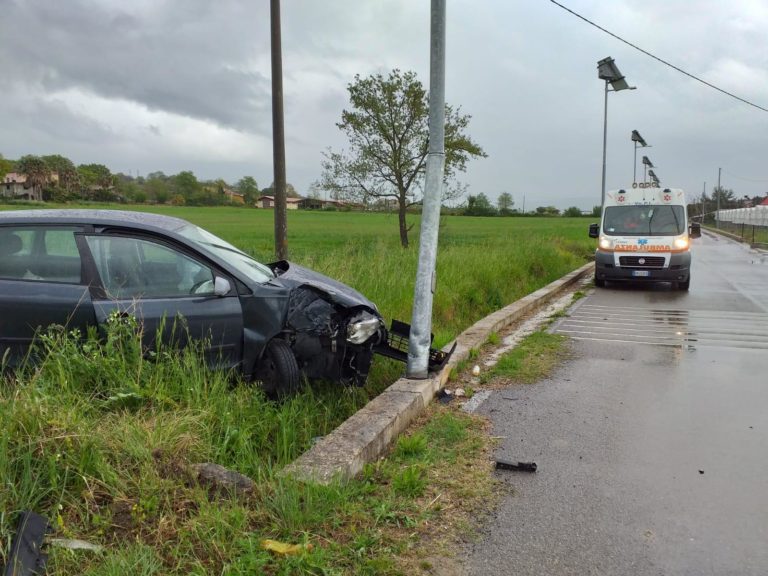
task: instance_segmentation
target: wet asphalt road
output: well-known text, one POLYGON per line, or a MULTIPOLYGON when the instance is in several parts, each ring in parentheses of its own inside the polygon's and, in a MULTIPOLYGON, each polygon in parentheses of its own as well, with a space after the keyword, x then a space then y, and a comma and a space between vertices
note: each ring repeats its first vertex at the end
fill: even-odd
POLYGON ((517 461, 536 461, 538 473, 495 472, 510 491, 486 524, 479 540, 466 549, 465 568, 472 575, 768 575, 768 259, 735 243, 706 234, 695 243, 690 293, 672 291, 669 285, 600 288, 577 303, 553 329, 573 338, 574 355, 552 379, 529 386, 516 386, 493 394, 476 412, 488 415, 494 423, 494 434, 502 438, 496 457, 517 461))

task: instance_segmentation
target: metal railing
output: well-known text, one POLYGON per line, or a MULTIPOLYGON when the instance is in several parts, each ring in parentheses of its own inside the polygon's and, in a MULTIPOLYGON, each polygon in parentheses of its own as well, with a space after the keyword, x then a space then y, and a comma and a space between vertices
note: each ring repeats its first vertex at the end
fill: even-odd
POLYGON ((756 207, 746 208, 741 208, 717 211, 716 216, 720 229, 740 237, 743 241, 748 242, 754 247, 768 248, 768 206, 761 205, 756 207))

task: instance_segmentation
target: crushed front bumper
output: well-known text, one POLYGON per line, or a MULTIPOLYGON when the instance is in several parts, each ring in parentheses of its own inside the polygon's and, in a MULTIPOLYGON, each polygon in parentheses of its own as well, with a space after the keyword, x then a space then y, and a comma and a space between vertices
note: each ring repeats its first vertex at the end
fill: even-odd
MULTIPOLYGON (((393 319, 388 334, 387 341, 379 344, 374 347, 374 352, 383 356, 407 363, 408 357, 408 350, 410 331, 410 325, 406 323, 393 319)), ((447 352, 430 348, 429 352, 428 367, 429 372, 436 372, 442 369, 456 348, 455 342, 453 347, 447 352)))

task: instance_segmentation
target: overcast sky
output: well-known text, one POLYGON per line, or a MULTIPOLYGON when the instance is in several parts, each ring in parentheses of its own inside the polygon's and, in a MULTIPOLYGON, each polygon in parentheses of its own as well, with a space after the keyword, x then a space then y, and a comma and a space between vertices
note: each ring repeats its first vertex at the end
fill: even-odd
MULTIPOLYGON (((14 159, 26 154, 63 154, 77 163, 105 163, 112 171, 144 175, 157 169, 169 174, 191 169, 201 179, 223 178, 231 183, 251 174, 263 188, 272 182, 269 0, 0 0, 0 155, 14 159)), ((663 65, 571 15, 548 0, 447 0, 446 100, 473 117, 468 131, 489 157, 471 162, 460 178, 473 194, 484 193, 494 200, 505 191, 528 210, 543 205, 591 207, 600 200, 603 126, 604 83, 597 78, 597 61, 611 55, 634 90, 609 94, 607 189, 631 185, 633 174, 632 130, 638 130, 652 147, 638 152, 638 175, 642 179, 641 155, 649 156, 663 185, 684 188, 692 197, 715 186, 722 167, 722 185, 742 196, 768 193, 768 113, 734 100, 663 65)), ((282 0, 282 17, 287 176, 301 194, 319 177, 322 150, 346 144, 335 125, 348 102, 346 87, 355 76, 398 69, 415 71, 428 86, 430 0, 282 0)), ((560 0, 566 6, 663 59, 766 109, 768 104, 768 0, 560 0)))

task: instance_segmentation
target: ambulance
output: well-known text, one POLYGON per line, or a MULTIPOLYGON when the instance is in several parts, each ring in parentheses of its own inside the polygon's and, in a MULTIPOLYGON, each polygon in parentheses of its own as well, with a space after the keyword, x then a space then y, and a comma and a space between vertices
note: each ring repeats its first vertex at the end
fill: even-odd
POLYGON ((590 224, 589 236, 599 240, 595 254, 595 286, 604 287, 607 281, 635 281, 670 282, 674 288, 686 291, 690 288, 690 266, 691 262, 690 239, 701 236, 700 224, 688 222, 685 194, 682 189, 659 188, 655 183, 634 183, 631 188, 606 192, 600 224, 590 224))

